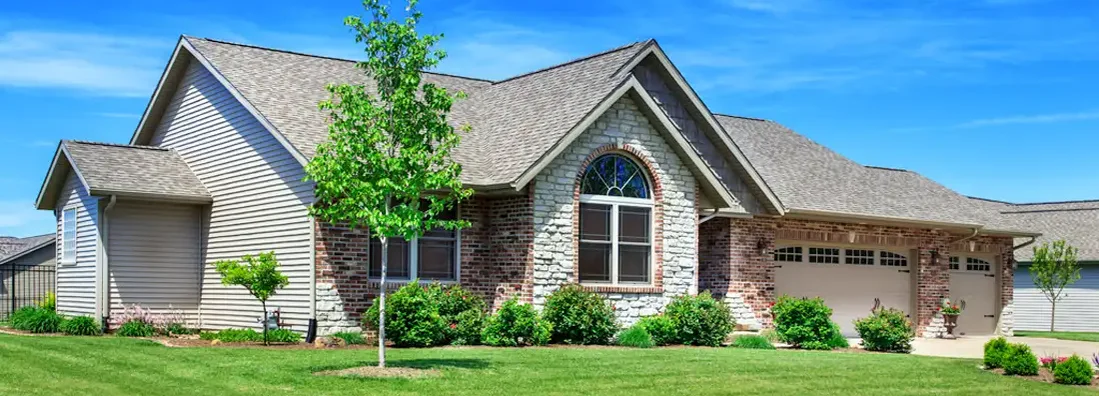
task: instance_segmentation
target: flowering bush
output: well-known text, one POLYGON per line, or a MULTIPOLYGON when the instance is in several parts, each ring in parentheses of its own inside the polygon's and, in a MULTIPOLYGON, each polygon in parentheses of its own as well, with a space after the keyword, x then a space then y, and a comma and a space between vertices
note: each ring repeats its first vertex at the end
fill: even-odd
POLYGON ((942 314, 947 315, 958 315, 963 311, 958 305, 954 304, 948 299, 944 299, 939 308, 938 309, 942 314))
POLYGON ((427 289, 429 296, 437 303, 439 315, 447 325, 443 328, 444 334, 441 343, 456 345, 476 345, 480 343, 480 334, 483 329, 483 323, 487 307, 483 299, 458 285, 444 286, 437 282, 433 282, 427 289))
POLYGON ((1041 366, 1048 369, 1053 372, 1057 365, 1066 361, 1069 358, 1067 357, 1044 356, 1039 359, 1039 362, 1041 366))
POLYGON ((181 329, 188 328, 183 310, 175 309, 170 305, 168 309, 159 312, 143 307, 138 304, 133 304, 128 306, 124 305, 122 310, 112 313, 110 320, 112 327, 118 328, 122 327, 125 323, 137 322, 145 324, 154 329, 156 333, 165 334, 181 334, 181 329), (171 328, 176 331, 170 331, 171 328))

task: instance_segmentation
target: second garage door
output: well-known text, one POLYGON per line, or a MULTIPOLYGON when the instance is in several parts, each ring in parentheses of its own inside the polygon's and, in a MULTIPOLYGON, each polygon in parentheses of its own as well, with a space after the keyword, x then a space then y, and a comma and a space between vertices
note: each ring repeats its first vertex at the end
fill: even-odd
POLYGON ((912 277, 909 269, 911 252, 906 250, 780 244, 775 253, 775 290, 778 297, 784 294, 801 297, 822 297, 827 305, 833 309, 833 319, 840 327, 844 335, 853 337, 857 336, 853 323, 855 319, 868 316, 878 300, 882 306, 900 309, 907 314, 912 313, 912 277))

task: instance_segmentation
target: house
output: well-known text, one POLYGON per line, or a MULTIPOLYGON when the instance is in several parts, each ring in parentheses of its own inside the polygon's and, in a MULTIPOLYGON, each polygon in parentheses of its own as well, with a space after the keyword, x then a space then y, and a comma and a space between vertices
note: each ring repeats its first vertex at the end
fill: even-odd
MULTIPOLYGON (((1055 323, 1057 331, 1076 331, 1099 332, 1099 201, 1084 201, 1056 202, 1015 204, 991 201, 999 206, 1002 213, 1035 230, 1041 231, 1043 235, 1036 240, 1036 246, 1058 240, 1065 240, 1068 244, 1077 248, 1078 261, 1081 268, 1081 278, 1065 289, 1063 299, 1058 303, 1055 323)), ((1015 258, 1018 263, 1017 275, 1015 279, 1015 329, 1022 330, 1049 331, 1051 314, 1051 304, 1042 292, 1036 288, 1031 278, 1029 270, 1033 257, 1033 245, 1016 251, 1015 258)))
POLYGON ((654 41, 639 42, 497 82, 428 72, 423 80, 469 95, 452 108, 451 121, 472 126, 452 155, 463 167, 462 181, 477 194, 450 214, 470 221, 469 229, 432 232, 417 240, 396 242, 384 253, 368 232, 313 220, 307 212, 314 196, 302 169, 327 137, 325 115, 316 108, 330 82, 369 83, 351 61, 182 36, 128 145, 62 141, 37 198, 37 208, 55 212, 59 226, 58 309, 67 314, 107 316, 125 304, 137 303, 157 309, 172 305, 204 329, 256 326, 261 308, 242 288, 221 286, 212 262, 274 250, 291 285, 269 301, 293 330, 327 333, 359 328, 359 317, 377 293, 378 260, 388 253, 391 279, 423 279, 462 284, 495 306, 514 296, 540 307, 548 294, 567 282, 576 282, 610 299, 623 325, 661 311, 671 297, 707 290, 729 303, 741 327, 770 327, 769 305, 782 293, 825 297, 845 333, 853 334, 851 319, 866 315, 876 303, 904 309, 927 337, 944 332, 937 306, 951 294, 966 293, 971 307, 959 322, 972 335, 1011 331, 1014 237, 1036 237, 1038 233, 1016 226, 999 213, 915 173, 860 165, 774 122, 712 113, 654 41), (983 263, 961 274, 950 271, 951 256, 983 263))
POLYGON ((5 237, 0 238, 0 317, 5 316, 13 310, 26 305, 32 304, 40 300, 53 290, 55 279, 54 275, 55 239, 54 233, 24 238, 5 237))

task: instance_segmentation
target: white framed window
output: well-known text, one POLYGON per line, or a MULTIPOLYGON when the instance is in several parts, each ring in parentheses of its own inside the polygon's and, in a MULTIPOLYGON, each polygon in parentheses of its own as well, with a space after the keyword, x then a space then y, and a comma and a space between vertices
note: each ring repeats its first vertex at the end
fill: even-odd
POLYGON ((66 208, 62 210, 61 221, 61 263, 68 264, 75 263, 76 259, 77 214, 76 208, 66 208))
POLYGON ((808 262, 812 263, 835 264, 840 264, 840 249, 836 248, 809 247, 808 262))
POLYGON ((777 262, 801 262, 803 257, 802 253, 803 251, 802 247, 798 246, 792 247, 786 247, 780 248, 775 250, 774 259, 777 262))
POLYGON ((965 256, 951 256, 949 259, 949 270, 956 271, 987 272, 993 272, 993 266, 991 262, 982 258, 965 256), (962 265, 964 261, 964 268, 962 265))
POLYGON ((845 249, 845 264, 864 265, 875 265, 875 251, 863 249, 845 249))
POLYGON ((881 266, 907 267, 907 258, 905 255, 883 250, 879 251, 879 260, 881 266))
POLYGON ((611 284, 651 284, 653 277, 653 214, 654 202, 651 195, 650 185, 646 175, 635 161, 621 154, 608 154, 595 159, 585 171, 581 179, 579 221, 579 279, 580 283, 611 284))
MULTIPOLYGON (((421 237, 408 241, 400 237, 389 238, 387 279, 408 280, 415 278, 426 281, 438 281, 445 282, 458 281, 460 260, 460 230, 435 229, 427 232, 421 237)), ((382 251, 380 238, 371 238, 369 247, 368 274, 369 278, 381 278, 381 259, 382 251)), ((440 214, 439 219, 450 220, 457 219, 457 209, 451 209, 440 214)))

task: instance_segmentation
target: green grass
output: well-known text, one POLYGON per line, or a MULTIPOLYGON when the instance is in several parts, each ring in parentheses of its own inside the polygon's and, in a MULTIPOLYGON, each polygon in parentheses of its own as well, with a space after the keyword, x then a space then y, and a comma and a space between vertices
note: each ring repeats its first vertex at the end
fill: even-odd
POLYGON ((149 341, 112 337, 29 337, 0 335, 0 394, 22 395, 53 394, 140 395, 202 394, 223 395, 318 394, 331 395, 374 394, 578 394, 727 394, 770 395, 801 394, 868 395, 964 394, 973 395, 1095 394, 1088 390, 1000 376, 977 369, 978 361, 889 354, 753 350, 726 348, 663 348, 649 349, 552 347, 512 349, 479 347, 471 348, 393 349, 389 355, 390 365, 441 369, 440 377, 417 379, 364 379, 314 376, 312 372, 375 364, 375 349, 303 349, 167 348, 149 341))
POLYGON ((1020 337, 1026 337, 1049 338, 1065 340, 1099 342, 1099 333, 1089 332, 1055 332, 1033 331, 1015 331, 1013 335, 1020 337))

